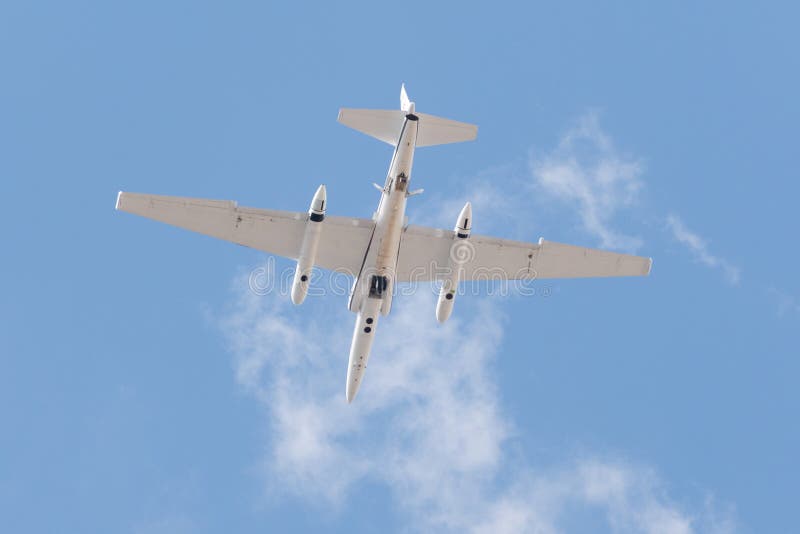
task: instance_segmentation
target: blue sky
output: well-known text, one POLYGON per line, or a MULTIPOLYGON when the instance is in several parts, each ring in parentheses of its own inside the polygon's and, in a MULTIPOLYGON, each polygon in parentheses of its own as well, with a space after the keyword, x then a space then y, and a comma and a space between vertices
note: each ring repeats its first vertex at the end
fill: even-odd
POLYGON ((570 532, 787 532, 796 529, 798 447, 800 287, 795 276, 797 215, 798 9, 789 2, 748 7, 720 2, 511 4, 471 7, 459 3, 347 4, 33 2, 0 6, 0 176, 4 297, 0 301, 0 529, 9 532, 249 532, 455 530, 570 532), (411 221, 451 227, 464 200, 474 201, 474 232, 614 248, 654 257, 653 273, 646 279, 547 281, 531 297, 494 295, 488 290, 459 298, 451 322, 441 327, 434 321, 435 296, 426 288, 396 301, 392 316, 382 323, 365 384, 353 406, 344 402, 347 349, 353 319, 342 296, 313 297, 296 309, 283 294, 254 295, 247 281, 253 270, 292 268, 291 262, 113 211, 117 190, 238 200, 248 206, 305 211, 318 184, 326 182, 332 214, 370 217, 378 199, 370 181, 382 182, 392 149, 335 123, 338 107, 396 107, 401 81, 421 111, 479 124, 477 142, 419 150, 411 182, 427 192, 409 202, 411 221))

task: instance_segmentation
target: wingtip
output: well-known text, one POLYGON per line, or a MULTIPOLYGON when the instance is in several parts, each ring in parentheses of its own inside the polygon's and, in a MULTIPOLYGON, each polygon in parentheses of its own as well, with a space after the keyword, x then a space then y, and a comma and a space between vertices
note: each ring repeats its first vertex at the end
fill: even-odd
POLYGON ((115 210, 119 210, 120 209, 121 197, 123 193, 123 191, 119 191, 116 198, 115 209, 115 210))
POLYGON ((648 258, 647 267, 645 274, 645 276, 646 276, 650 275, 652 268, 653 260, 652 258, 648 258))

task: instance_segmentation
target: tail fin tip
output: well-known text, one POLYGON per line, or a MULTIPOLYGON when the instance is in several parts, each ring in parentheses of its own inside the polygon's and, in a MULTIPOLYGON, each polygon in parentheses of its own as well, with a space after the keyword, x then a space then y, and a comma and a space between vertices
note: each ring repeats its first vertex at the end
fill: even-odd
POLYGON ((413 104, 408 97, 404 83, 401 84, 400 100, 401 110, 408 113, 413 112, 413 104))

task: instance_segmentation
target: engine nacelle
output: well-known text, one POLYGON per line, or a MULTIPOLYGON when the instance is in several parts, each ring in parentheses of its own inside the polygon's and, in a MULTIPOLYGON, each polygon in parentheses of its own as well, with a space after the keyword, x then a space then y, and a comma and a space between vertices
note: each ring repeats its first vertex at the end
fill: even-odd
POLYGON ((471 231, 472 217, 471 203, 467 202, 459 215, 454 229, 455 235, 448 259, 448 269, 442 280, 442 285, 437 303, 436 312, 437 320, 441 323, 445 322, 451 315, 458 286, 464 265, 474 258, 474 248, 468 240, 471 231))
POLYGON ((313 198, 309 210, 309 216, 307 221, 303 239, 292 286, 291 295, 292 300, 295 305, 301 304, 306 297, 315 260, 325 214, 326 194, 326 189, 324 185, 320 185, 313 198))

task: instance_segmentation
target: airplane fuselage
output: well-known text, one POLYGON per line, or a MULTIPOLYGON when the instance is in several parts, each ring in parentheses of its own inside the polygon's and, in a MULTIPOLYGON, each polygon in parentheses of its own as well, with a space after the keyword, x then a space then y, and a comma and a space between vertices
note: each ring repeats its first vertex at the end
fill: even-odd
POLYGON ((396 145, 375 218, 376 222, 371 240, 366 250, 363 263, 354 283, 349 305, 350 310, 357 313, 348 364, 346 396, 349 403, 354 398, 361 384, 367 365, 377 325, 379 315, 387 315, 390 311, 401 236, 405 220, 405 212, 419 121, 411 108, 405 119, 399 140, 396 145))

